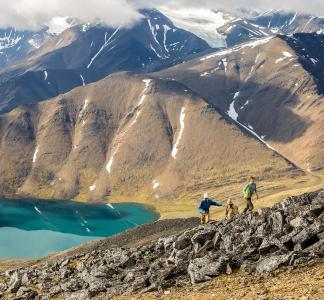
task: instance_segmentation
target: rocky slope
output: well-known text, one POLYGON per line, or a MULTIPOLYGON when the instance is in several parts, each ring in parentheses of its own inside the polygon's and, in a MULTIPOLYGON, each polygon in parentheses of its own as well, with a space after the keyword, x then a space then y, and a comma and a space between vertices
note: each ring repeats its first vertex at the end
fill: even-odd
POLYGON ((1 284, 0 290, 5 299, 33 299, 38 295, 43 299, 54 297, 58 299, 88 299, 92 297, 99 299, 116 295, 167 289, 175 286, 180 287, 185 285, 208 281, 222 274, 229 274, 238 269, 244 272, 260 274, 272 272, 283 267, 293 267, 306 262, 323 261, 324 255, 324 190, 288 198, 272 207, 237 216, 231 220, 226 220, 198 226, 136 247, 98 248, 86 254, 77 250, 72 254, 29 267, 14 269, 0 275, 1 284))
POLYGON ((221 185, 245 181, 246 170, 267 179, 293 176, 302 174, 295 167, 265 145, 241 132, 201 97, 182 85, 171 80, 152 79, 127 73, 113 74, 99 82, 82 87, 45 102, 30 106, 23 106, 9 113, 0 116, 0 194, 7 197, 22 197, 89 200, 118 199, 147 199, 151 202, 166 199, 178 199, 182 193, 191 192, 217 184, 221 185))
POLYGON ((323 37, 312 34, 302 34, 289 37, 269 37, 250 42, 228 49, 209 54, 180 65, 173 67, 156 74, 156 78, 172 78, 196 92, 220 110, 222 114, 227 115, 240 127, 262 142, 267 144, 300 167, 311 172, 323 168, 324 164, 324 157, 323 148, 324 138, 322 129, 324 125, 322 116, 324 108, 322 89, 322 65, 323 57, 322 53, 323 37), (317 50, 311 51, 310 47, 317 50), (306 44, 312 45, 306 48, 306 44))

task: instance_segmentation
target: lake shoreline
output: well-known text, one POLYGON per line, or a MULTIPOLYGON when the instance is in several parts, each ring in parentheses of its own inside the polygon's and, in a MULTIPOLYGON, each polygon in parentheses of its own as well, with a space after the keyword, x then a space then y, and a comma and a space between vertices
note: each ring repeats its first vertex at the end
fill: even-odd
POLYGON ((154 210, 152 206, 134 202, 124 203, 114 203, 110 205, 106 203, 84 203, 72 200, 49 200, 45 201, 38 199, 0 199, 0 244, 4 245, 0 250, 0 261, 14 259, 36 259, 48 256, 47 255, 60 252, 82 245, 91 241, 110 237, 133 228, 146 224, 150 224, 159 220, 159 214, 154 210))

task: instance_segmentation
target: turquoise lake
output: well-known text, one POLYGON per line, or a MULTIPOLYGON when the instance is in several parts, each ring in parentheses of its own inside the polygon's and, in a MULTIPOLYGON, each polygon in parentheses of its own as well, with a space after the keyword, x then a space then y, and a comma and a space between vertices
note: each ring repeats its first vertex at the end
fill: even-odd
POLYGON ((68 249, 99 238, 108 237, 134 227, 155 221, 159 216, 147 207, 137 204, 116 204, 112 205, 102 204, 86 204, 69 201, 48 201, 26 200, 0 200, 0 258, 38 258, 43 257, 49 254, 68 249))

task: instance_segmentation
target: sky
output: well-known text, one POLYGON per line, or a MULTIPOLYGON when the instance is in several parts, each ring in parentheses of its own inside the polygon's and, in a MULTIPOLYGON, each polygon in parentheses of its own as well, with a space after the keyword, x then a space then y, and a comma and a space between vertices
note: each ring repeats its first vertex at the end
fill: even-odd
POLYGON ((99 19, 109 26, 130 26, 140 19, 141 15, 138 11, 139 7, 158 7, 162 6, 177 7, 195 7, 211 9, 225 9, 230 11, 241 7, 247 9, 261 9, 266 10, 273 9, 282 9, 288 11, 295 11, 301 13, 306 13, 324 16, 324 0, 0 0, 0 28, 14 27, 18 29, 37 30, 50 21, 53 17, 62 16, 70 16, 78 18, 83 22, 92 22, 99 19))

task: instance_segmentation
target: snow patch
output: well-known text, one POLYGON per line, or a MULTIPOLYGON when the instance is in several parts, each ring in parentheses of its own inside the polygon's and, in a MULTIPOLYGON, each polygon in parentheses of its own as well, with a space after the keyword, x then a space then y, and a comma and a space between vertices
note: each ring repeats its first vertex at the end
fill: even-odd
POLYGON ((241 50, 247 47, 255 48, 255 47, 269 42, 274 37, 268 37, 266 38, 250 41, 241 45, 230 48, 226 50, 222 50, 209 55, 207 55, 201 58, 200 61, 203 61, 220 56, 224 56, 241 50))
POLYGON ((94 185, 89 186, 89 190, 92 191, 94 191, 96 188, 96 184, 92 184, 94 185))
POLYGON ((157 189, 160 185, 160 184, 157 180, 153 180, 152 184, 154 185, 152 186, 154 190, 157 189))
POLYGON ((30 45, 37 49, 39 49, 41 46, 41 44, 37 41, 34 39, 29 39, 28 42, 30 45))
POLYGON ((297 16, 297 13, 295 13, 293 17, 288 24, 289 27, 295 20, 297 16))
POLYGON ((37 159, 37 155, 39 151, 39 147, 38 144, 34 152, 33 157, 33 163, 35 163, 37 159))
POLYGON ((85 86, 85 82, 84 78, 82 74, 80 74, 80 77, 82 82, 82 86, 85 86))
POLYGON ((227 110, 227 114, 234 120, 237 121, 238 115, 238 114, 235 109, 234 104, 235 106, 235 101, 231 101, 233 102, 231 103, 228 112, 227 110))
POLYGON ((165 50, 169 53, 169 51, 166 44, 167 42, 167 34, 170 29, 171 31, 171 28, 167 25, 163 25, 164 33, 164 39, 163 41, 165 50))
POLYGON ((162 57, 152 45, 151 43, 150 46, 151 50, 155 53, 158 58, 162 58, 162 57))
POLYGON ((114 157, 114 153, 108 162, 107 166, 106 167, 107 172, 110 174, 111 174, 111 170, 113 162, 114 157))
POLYGON ((112 40, 113 38, 118 32, 120 28, 120 25, 111 35, 107 40, 107 36, 108 34, 106 31, 104 39, 104 43, 97 53, 92 57, 88 65, 87 64, 87 69, 89 69, 95 60, 107 46, 111 44, 111 43, 116 40, 112 40))
POLYGON ((228 66, 227 58, 224 58, 220 61, 222 61, 224 67, 224 71, 227 72, 227 64, 228 66))
POLYGON ((85 23, 87 24, 83 24, 81 28, 81 31, 84 32, 88 31, 90 27, 90 23, 85 23))
POLYGON ((312 171, 309 163, 307 163, 307 172, 312 173, 312 171))
POLYGON ((136 123, 138 118, 140 114, 141 113, 140 108, 144 102, 145 99, 147 95, 147 91, 149 87, 152 80, 150 79, 144 79, 143 81, 145 85, 145 87, 141 95, 138 103, 134 108, 132 112, 136 112, 135 117, 130 123, 119 135, 117 133, 117 136, 113 143, 113 149, 112 154, 106 166, 106 170, 110 175, 112 171, 113 160, 114 162, 114 157, 118 151, 120 146, 121 141, 125 138, 124 137, 130 128, 136 123))
POLYGON ((199 37, 204 40, 212 47, 216 48, 220 48, 227 47, 226 36, 219 33, 217 29, 234 20, 235 18, 223 12, 209 9, 197 8, 182 8, 177 10, 164 7, 159 7, 159 10, 171 20, 173 24, 177 27, 193 33, 199 37))
POLYGON ((184 124, 185 116, 185 108, 184 106, 181 110, 180 117, 180 131, 177 139, 176 142, 173 147, 172 152, 171 154, 174 159, 176 159, 176 156, 178 151, 178 147, 183 134, 185 123, 184 124))
POLYGON ((240 108, 240 110, 244 109, 244 107, 245 107, 249 104, 249 100, 247 100, 240 108))
POLYGON ((311 62, 315 65, 317 64, 318 60, 313 58, 310 58, 311 62))
POLYGON ((82 117, 83 114, 87 107, 88 107, 89 101, 88 99, 85 99, 83 106, 79 114, 79 117, 82 117))
POLYGON ((293 56, 291 53, 284 51, 282 53, 284 56, 280 58, 279 58, 275 61, 276 65, 277 63, 282 61, 288 58, 294 57, 293 56))
POLYGON ((272 146, 265 141, 265 136, 260 136, 256 133, 251 125, 246 126, 237 120, 238 115, 236 111, 235 110, 234 105, 235 101, 233 101, 230 106, 230 108, 228 112, 227 113, 235 122, 248 131, 264 144, 270 149, 276 152, 277 152, 272 146))
MULTIPOLYGON (((161 46, 157 38, 157 36, 156 27, 155 27, 151 24, 151 20, 149 18, 148 20, 148 24, 153 38, 155 42, 158 46, 160 50, 162 50, 162 47, 161 46)), ((165 56, 163 52, 163 51, 161 51, 162 53, 160 54, 158 52, 155 47, 154 48, 152 44, 150 44, 151 49, 153 50, 158 57, 163 59, 164 58, 168 57, 169 56, 165 56)))

